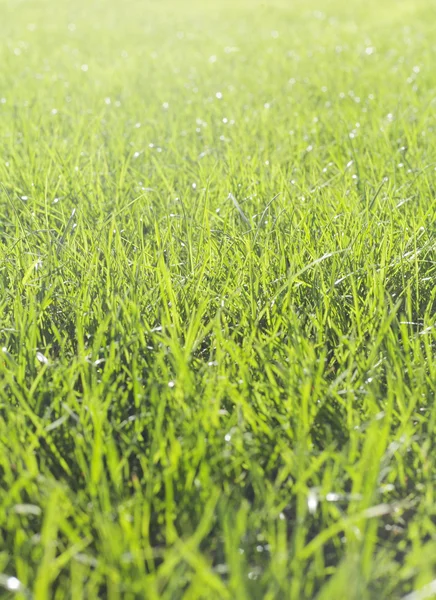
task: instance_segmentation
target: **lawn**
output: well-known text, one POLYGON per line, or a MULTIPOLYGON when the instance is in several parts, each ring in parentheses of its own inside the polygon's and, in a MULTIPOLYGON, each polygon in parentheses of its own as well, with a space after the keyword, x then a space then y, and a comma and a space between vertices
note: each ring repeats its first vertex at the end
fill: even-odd
POLYGON ((436 597, 436 201, 436 6, 424 0, 177 1, 173 0, 0 0, 0 597, 7 599, 322 600, 419 600, 436 597))

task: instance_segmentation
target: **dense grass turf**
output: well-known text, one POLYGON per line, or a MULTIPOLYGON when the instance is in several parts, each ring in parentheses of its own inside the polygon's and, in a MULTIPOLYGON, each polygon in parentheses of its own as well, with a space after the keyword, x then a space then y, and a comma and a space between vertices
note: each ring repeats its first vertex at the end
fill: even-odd
POLYGON ((4 0, 0 1, 0 404, 0 585, 2 598, 217 599, 362 599, 430 597, 436 570, 435 438, 436 428, 436 259, 435 212, 436 140, 435 11, 429 2, 410 0, 256 3, 240 0, 203 3, 4 0))

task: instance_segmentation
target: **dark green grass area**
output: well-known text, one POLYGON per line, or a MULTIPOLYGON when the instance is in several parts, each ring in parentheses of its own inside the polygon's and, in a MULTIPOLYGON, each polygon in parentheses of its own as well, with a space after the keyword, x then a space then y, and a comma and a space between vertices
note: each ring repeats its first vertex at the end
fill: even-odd
POLYGON ((0 349, 0 597, 19 599, 282 599, 353 600, 433 598, 436 575, 435 439, 436 427, 436 236, 435 213, 436 153, 436 12, 429 2, 406 0, 254 3, 243 0, 204 3, 0 0, 0 349))

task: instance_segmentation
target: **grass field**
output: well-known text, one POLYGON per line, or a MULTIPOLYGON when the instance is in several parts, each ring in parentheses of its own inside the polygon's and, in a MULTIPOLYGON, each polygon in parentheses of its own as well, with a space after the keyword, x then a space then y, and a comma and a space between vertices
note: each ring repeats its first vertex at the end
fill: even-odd
POLYGON ((436 6, 422 0, 301 0, 258 3, 245 0, 203 2, 0 0, 0 535, 0 598, 53 599, 362 600, 436 598, 436 326, 436 6))

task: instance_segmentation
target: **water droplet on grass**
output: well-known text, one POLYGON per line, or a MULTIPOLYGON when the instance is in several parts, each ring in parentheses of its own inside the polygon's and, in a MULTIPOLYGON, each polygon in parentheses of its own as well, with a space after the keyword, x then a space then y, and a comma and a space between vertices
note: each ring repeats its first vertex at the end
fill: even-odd
POLYGON ((214 569, 218 574, 223 575, 228 573, 229 571, 229 567, 225 564, 217 564, 214 568, 214 569))
POLYGON ((18 591, 23 589, 23 587, 21 583, 17 578, 13 576, 9 576, 2 574, 0 576, 0 586, 1 586, 10 591, 18 591))
POLYGON ((36 505, 22 503, 24 504, 17 504, 14 506, 14 510, 17 514, 26 515, 32 515, 39 516, 42 512, 40 507, 36 505))
POLYGON ((307 503, 308 509, 310 514, 314 514, 316 511, 318 504, 318 496, 316 490, 309 490, 307 501, 307 503))
POLYGON ((326 494, 326 501, 331 502, 336 502, 340 500, 341 498, 341 494, 331 492, 326 494))

